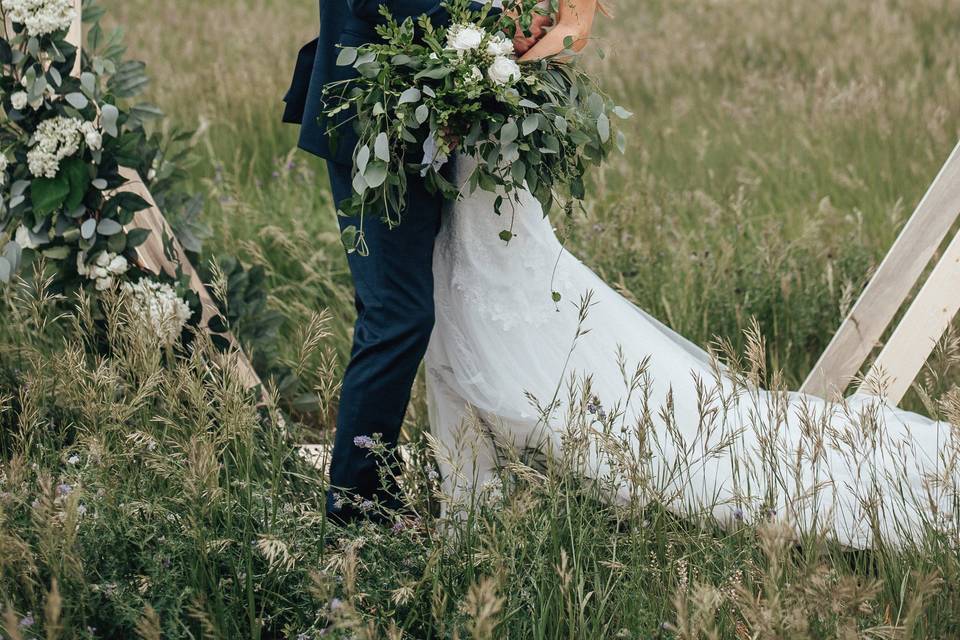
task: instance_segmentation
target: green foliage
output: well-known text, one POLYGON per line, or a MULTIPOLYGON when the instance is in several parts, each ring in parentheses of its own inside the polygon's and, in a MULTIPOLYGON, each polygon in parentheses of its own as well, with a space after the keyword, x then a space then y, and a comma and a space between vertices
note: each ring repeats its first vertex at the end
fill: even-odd
MULTIPOLYGON (((589 168, 606 162, 613 148, 625 149, 625 133, 612 130, 611 118, 626 119, 632 115, 600 90, 595 79, 572 64, 554 58, 516 65, 510 37, 517 24, 502 15, 470 10, 468 1, 450 3, 451 27, 435 27, 427 17, 397 23, 384 8, 385 25, 378 27, 381 42, 342 48, 336 63, 354 68, 359 77, 326 86, 328 130, 336 141, 347 126, 355 130, 360 139, 354 150, 354 197, 342 205, 344 214, 360 217, 359 227, 342 236, 349 251, 363 251, 363 216, 374 215, 394 226, 401 223, 409 174, 421 173, 429 189, 453 200, 480 189, 502 192, 494 214, 501 215, 505 203, 518 202, 520 193, 528 187, 548 215, 556 205, 570 215, 586 197, 584 180, 589 168), (452 184, 443 168, 454 152, 476 162, 464 185, 452 184), (453 47, 462 32, 477 41, 453 47)), ((524 3, 515 7, 529 27, 535 3, 524 3)))

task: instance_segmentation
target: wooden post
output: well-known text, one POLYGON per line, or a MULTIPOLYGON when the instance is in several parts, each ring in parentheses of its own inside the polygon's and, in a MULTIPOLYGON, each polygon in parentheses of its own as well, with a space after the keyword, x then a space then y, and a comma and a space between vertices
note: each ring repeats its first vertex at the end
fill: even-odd
POLYGON ((75 17, 67 36, 68 42, 73 43, 77 48, 77 53, 73 70, 72 75, 77 76, 80 72, 81 65, 82 41, 82 0, 73 0, 75 12, 75 17))
POLYGON ((882 382, 884 396, 895 405, 900 402, 941 337, 960 308, 960 233, 953 240, 869 370, 859 391, 869 393, 882 382))
MULTIPOLYGON (((866 288, 802 387, 803 392, 827 398, 842 394, 859 371, 909 294, 960 213, 960 144, 958 144, 866 288)), ((882 361, 887 373, 910 385, 931 350, 924 351, 923 360, 917 366, 916 357, 901 361, 894 360, 904 347, 896 346, 882 361)), ((898 328, 897 345, 908 344, 916 348, 917 342, 904 339, 915 334, 920 317, 925 315, 919 308, 898 328)), ((941 303, 945 297, 958 297, 955 284, 953 290, 933 289, 916 302, 925 309, 941 303)), ((942 323, 942 316, 949 311, 949 304, 936 314, 939 319, 922 321, 928 327, 922 340, 927 340, 942 323)), ((946 267, 938 277, 939 283, 949 279, 949 271, 946 267)))
MULTIPOLYGON (((131 168, 121 166, 118 173, 128 181, 118 190, 136 193, 149 203, 150 207, 136 214, 128 229, 140 228, 150 230, 148 238, 136 251, 141 267, 158 275, 162 272, 174 277, 178 268, 189 277, 191 289, 199 296, 201 304, 201 328, 208 328, 210 319, 219 313, 216 304, 189 260, 185 250, 177 239, 138 172, 131 168), (170 238, 177 262, 170 262, 165 253, 163 243, 164 235, 170 238)), ((224 336, 235 349, 237 370, 246 389, 262 386, 262 382, 240 346, 230 333, 224 336)), ((82 44, 82 0, 74 0, 77 11, 74 22, 68 34, 69 41, 77 47, 77 61, 73 74, 79 73, 82 44)))

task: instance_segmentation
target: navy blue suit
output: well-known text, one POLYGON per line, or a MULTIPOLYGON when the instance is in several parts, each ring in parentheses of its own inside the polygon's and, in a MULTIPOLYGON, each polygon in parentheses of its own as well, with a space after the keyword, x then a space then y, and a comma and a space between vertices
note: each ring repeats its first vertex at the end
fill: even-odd
MULTIPOLYGON (((379 433, 392 451, 397 443, 414 379, 427 347, 434 323, 432 258, 443 202, 437 194, 428 193, 420 176, 410 176, 402 225, 390 231, 380 220, 364 220, 369 256, 363 257, 354 253, 347 256, 356 291, 357 316, 351 360, 344 375, 330 474, 332 488, 327 511, 344 520, 358 515, 350 506, 339 507, 333 495, 345 491, 363 498, 378 497, 392 507, 401 506, 391 500, 381 488, 378 460, 355 444, 355 438, 379 433)), ((299 147, 327 159, 333 198, 338 203, 352 196, 352 154, 357 138, 349 126, 341 127, 337 148, 332 149, 326 133, 328 124, 322 120, 324 84, 350 77, 352 68, 337 67, 338 45, 356 46, 376 40, 375 25, 382 20, 378 8, 385 5, 398 19, 426 14, 438 24, 449 18, 438 0, 320 0, 321 21, 320 36, 300 51, 291 88, 287 94, 284 121, 301 124, 299 147)), ((341 228, 358 223, 355 219, 340 217, 341 228)))

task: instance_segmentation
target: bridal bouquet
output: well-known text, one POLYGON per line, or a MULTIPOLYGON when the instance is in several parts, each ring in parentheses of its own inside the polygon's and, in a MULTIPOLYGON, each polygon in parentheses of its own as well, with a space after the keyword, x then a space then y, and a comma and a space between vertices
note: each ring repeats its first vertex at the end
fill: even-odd
MULTIPOLYGON (((542 204, 545 215, 558 206, 569 214, 585 199, 584 179, 588 166, 602 164, 615 147, 624 150, 626 140, 612 122, 632 115, 605 95, 588 75, 575 66, 555 58, 520 64, 515 58, 512 40, 517 23, 528 26, 535 11, 542 11, 534 0, 506 0, 503 13, 471 10, 467 0, 455 0, 446 5, 452 19, 450 26, 437 28, 425 17, 398 23, 384 10, 385 23, 377 29, 381 41, 356 47, 342 47, 337 64, 356 68, 358 77, 329 85, 326 90, 328 129, 335 145, 342 127, 353 126, 360 138, 354 152, 353 198, 341 204, 344 214, 359 217, 359 227, 346 228, 343 240, 349 251, 367 252, 363 237, 363 216, 376 214, 392 227, 401 223, 409 173, 420 173, 430 190, 452 200, 480 189, 498 193, 494 212, 500 216, 504 205, 516 202, 525 187, 542 204), (463 186, 452 184, 442 170, 455 152, 473 158, 475 167, 463 186)), ((508 227, 499 236, 508 243, 514 236, 508 227)), ((564 59, 576 55, 571 51, 563 52, 564 59)))

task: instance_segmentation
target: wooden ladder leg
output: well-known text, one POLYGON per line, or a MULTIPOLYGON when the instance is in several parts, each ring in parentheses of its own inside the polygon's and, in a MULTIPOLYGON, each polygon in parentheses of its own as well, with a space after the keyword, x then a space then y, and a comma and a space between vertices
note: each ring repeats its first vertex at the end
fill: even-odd
POLYGON ((803 392, 827 398, 843 393, 878 343, 882 335, 910 293, 960 213, 960 144, 958 144, 871 280, 801 388, 803 392))
POLYGON ((954 238, 870 369, 859 391, 863 393, 870 393, 882 383, 885 398, 898 405, 960 308, 960 232, 954 238))

